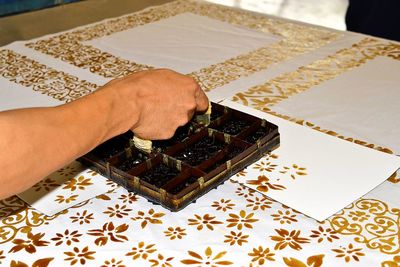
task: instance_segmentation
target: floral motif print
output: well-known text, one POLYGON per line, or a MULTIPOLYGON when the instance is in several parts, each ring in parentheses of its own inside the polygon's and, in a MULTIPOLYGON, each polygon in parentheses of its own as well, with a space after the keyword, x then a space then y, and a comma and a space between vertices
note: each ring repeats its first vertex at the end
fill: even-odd
POLYGON ((229 214, 230 218, 226 220, 229 224, 228 223, 227 227, 237 227, 238 230, 242 230, 243 226, 247 228, 253 228, 252 224, 258 221, 258 219, 253 218, 254 214, 254 213, 247 214, 244 210, 242 210, 238 213, 240 214, 232 214, 234 213, 229 214))
POLYGON ((225 243, 229 243, 232 246, 236 244, 237 244, 240 246, 242 246, 243 243, 247 243, 248 242, 247 240, 249 236, 250 235, 243 235, 242 232, 235 233, 234 231, 231 231, 229 235, 225 235, 226 239, 224 241, 225 243))
POLYGON ((282 224, 286 224, 284 223, 290 224, 293 222, 297 222, 296 216, 297 216, 296 214, 292 214, 290 210, 288 209, 284 210, 286 211, 278 210, 278 212, 276 214, 272 214, 273 220, 281 222, 279 223, 282 224))
POLYGON ((320 255, 318 255, 312 256, 308 258, 307 259, 306 263, 304 263, 301 261, 295 258, 290 258, 284 257, 283 259, 285 264, 290 267, 318 267, 322 266, 323 262, 324 255, 322 254, 320 255))
POLYGON ((99 266, 102 267, 126 267, 123 263, 122 265, 123 261, 121 260, 117 261, 117 260, 113 258, 110 260, 106 260, 103 265, 99 266))
POLYGON ((67 228, 62 235, 62 233, 57 233, 56 236, 57 237, 51 238, 51 240, 56 242, 55 245, 58 246, 64 243, 64 241, 66 245, 69 246, 73 243, 71 242, 79 242, 79 237, 83 235, 81 234, 79 234, 77 230, 70 232, 67 228))
POLYGON ((400 265, 400 256, 395 256, 394 255, 393 260, 391 260, 385 261, 381 263, 381 267, 399 267, 400 265))
POLYGON ((274 171, 277 166, 276 164, 272 164, 271 162, 267 161, 261 161, 255 164, 254 164, 253 168, 261 172, 265 171, 270 172, 274 171))
POLYGON ((80 225, 85 224, 90 224, 90 221, 94 219, 93 217, 93 213, 88 214, 87 210, 84 210, 81 215, 80 211, 79 213, 78 211, 75 216, 71 216, 70 219, 72 219, 72 223, 77 222, 79 222, 80 225))
POLYGON ((331 250, 337 253, 336 257, 343 258, 345 258, 344 259, 346 263, 350 261, 352 259, 356 261, 359 261, 359 257, 364 256, 366 255, 360 251, 362 251, 362 249, 360 248, 354 248, 353 244, 350 243, 347 248, 345 247, 340 246, 340 248, 338 249, 333 249, 331 250))
POLYGON ((128 238, 124 235, 120 234, 126 231, 129 227, 127 224, 122 224, 116 227, 114 225, 112 222, 108 222, 103 225, 102 229, 96 229, 90 230, 88 231, 88 235, 99 237, 95 240, 95 244, 99 246, 102 246, 107 244, 108 240, 110 240, 114 242, 121 242, 128 241, 128 238))
POLYGON ((300 244, 303 244, 311 242, 308 238, 300 237, 300 230, 294 230, 290 232, 284 229, 278 229, 274 230, 278 233, 278 236, 271 236, 272 240, 277 242, 277 243, 274 248, 276 250, 282 250, 286 248, 288 246, 296 250, 301 250, 302 248, 300 244))
POLYGON ((352 211, 349 213, 349 217, 354 221, 362 222, 368 220, 370 217, 370 215, 363 211, 352 211))
POLYGON ((68 177, 68 176, 72 176, 78 173, 79 171, 79 169, 71 164, 62 168, 57 171, 58 175, 68 177))
POLYGON ((294 180, 296 179, 296 176, 302 176, 307 175, 305 167, 299 167, 297 164, 293 164, 292 167, 283 167, 283 170, 279 172, 283 174, 289 173, 290 177, 294 180))
MULTIPOLYGON (((34 263, 33 261, 32 267, 47 267, 54 258, 43 258, 38 260, 37 259, 34 263)), ((18 261, 12 260, 10 264, 10 267, 29 267, 29 265, 21 261, 18 261)))
POLYGON ((65 261, 71 261, 70 264, 71 266, 76 264, 78 262, 82 265, 84 265, 85 264, 87 260, 94 260, 93 254, 95 254, 95 251, 89 251, 88 245, 81 250, 79 248, 75 247, 74 247, 72 251, 66 252, 63 253, 67 256, 69 257, 65 258, 65 261))
POLYGON ((172 267, 171 261, 172 261, 174 257, 165 258, 163 255, 159 254, 158 253, 157 259, 150 259, 149 262, 152 263, 151 267, 157 267, 155 266, 164 267, 172 267))
POLYGON ((53 201, 60 203, 60 204, 65 202, 67 204, 72 202, 76 200, 78 196, 79 195, 73 195, 69 197, 66 197, 62 195, 57 195, 55 200, 53 201))
POLYGON ((287 189, 283 186, 278 184, 271 184, 269 178, 268 178, 264 175, 260 175, 257 180, 249 180, 248 179, 247 184, 251 185, 255 185, 257 186, 256 189, 264 193, 269 191, 270 190, 280 190, 287 189))
POLYGON ((216 210, 221 210, 225 212, 228 210, 232 209, 235 205, 236 204, 231 203, 231 199, 225 200, 226 199, 222 199, 219 201, 214 201, 212 205, 212 207, 216 208, 216 210))
POLYGON ((252 262, 257 262, 258 265, 265 265, 263 264, 267 261, 275 261, 274 256, 275 254, 271 252, 272 251, 268 248, 265 248, 265 249, 261 246, 257 247, 259 248, 253 248, 252 252, 248 253, 248 255, 252 257, 252 262))
POLYGON ((121 205, 117 204, 113 207, 109 207, 108 206, 107 211, 102 212, 105 214, 108 214, 110 218, 114 217, 114 216, 118 218, 122 218, 128 215, 130 211, 132 211, 133 210, 129 208, 128 209, 126 205, 119 206, 121 205))
POLYGON ((242 197, 246 198, 254 196, 255 190, 245 186, 241 185, 239 185, 239 186, 235 192, 238 196, 242 196, 242 197))
POLYGON ((221 260, 221 258, 225 256, 227 252, 223 251, 218 253, 214 256, 211 248, 207 247, 203 256, 193 251, 188 251, 188 254, 193 258, 189 259, 187 259, 180 261, 184 264, 188 265, 207 266, 215 267, 222 266, 232 265, 233 263, 229 261, 225 260, 221 260))
POLYGON ((157 213, 153 210, 155 209, 150 209, 147 215, 142 211, 138 211, 138 216, 137 216, 131 219, 135 221, 142 221, 141 223, 141 227, 144 228, 145 228, 148 223, 153 224, 162 224, 162 222, 159 218, 163 217, 166 214, 164 213, 157 213))
POLYGON ((68 189, 72 191, 74 191, 78 189, 80 190, 84 190, 89 186, 93 184, 91 181, 91 178, 85 178, 84 176, 80 176, 77 178, 73 178, 62 188, 64 189, 68 189))
POLYGON ((205 225, 209 230, 214 230, 214 229, 213 225, 220 224, 222 224, 222 222, 213 219, 217 218, 208 214, 205 214, 202 218, 200 215, 194 214, 195 218, 188 219, 189 225, 197 225, 197 230, 201 231, 205 225))
POLYGON ((141 258, 145 260, 148 258, 149 254, 151 254, 158 250, 154 248, 155 245, 153 244, 147 245, 142 241, 141 243, 140 241, 137 247, 133 247, 131 252, 127 253, 126 256, 132 256, 133 260, 137 260, 137 259, 141 258))
POLYGON ((165 231, 164 232, 166 237, 169 237, 170 241, 171 240, 177 239, 175 238, 182 239, 185 235, 186 237, 186 229, 179 227, 174 228, 172 227, 167 227, 169 228, 165 231))
POLYGON ((246 199, 248 203, 246 206, 246 207, 251 208, 255 211, 260 209, 264 211, 265 210, 271 208, 271 206, 270 205, 274 203, 268 199, 266 196, 261 197, 263 198, 256 197, 253 199, 246 199))
POLYGON ((47 192, 51 191, 53 187, 54 188, 59 186, 59 185, 56 181, 50 178, 46 178, 33 186, 33 187, 35 190, 34 191, 38 192, 43 190, 47 192))
POLYGON ((138 201, 139 197, 135 194, 131 192, 127 193, 129 194, 123 194, 117 199, 122 200, 122 202, 125 204, 133 204, 133 203, 138 201))
POLYGON ((322 241, 325 240, 325 239, 330 242, 333 242, 333 239, 339 239, 339 237, 337 235, 336 231, 335 231, 330 228, 323 228, 321 225, 320 227, 319 225, 318 230, 312 230, 312 235, 309 236, 312 238, 318 238, 318 243, 324 242, 322 241))
POLYGON ((20 239, 15 239, 12 241, 15 245, 15 246, 11 248, 9 252, 13 252, 14 253, 19 251, 23 249, 27 252, 31 254, 36 252, 36 247, 48 246, 49 242, 41 239, 46 235, 44 233, 40 233, 34 234, 32 232, 28 232, 27 235, 28 240, 20 239))

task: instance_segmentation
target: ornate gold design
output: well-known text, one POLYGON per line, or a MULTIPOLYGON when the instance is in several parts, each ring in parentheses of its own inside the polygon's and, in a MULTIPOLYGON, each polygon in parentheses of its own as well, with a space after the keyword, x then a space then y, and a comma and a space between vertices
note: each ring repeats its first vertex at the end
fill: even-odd
POLYGON ((32 208, 28 207, 28 205, 16 196, 14 196, 0 201, 0 216, 1 220, 0 229, 0 244, 6 243, 13 240, 18 233, 27 233, 31 231, 33 227, 38 227, 49 222, 53 220, 62 214, 65 214, 69 211, 65 210, 53 216, 48 216, 41 214, 37 212, 32 208))
POLYGON ((321 255, 316 255, 308 257, 305 263, 295 258, 289 257, 291 258, 285 257, 283 257, 284 262, 287 266, 292 267, 318 267, 322 266, 323 262, 324 254, 319 254, 321 255))
POLYGON ((354 241, 361 243, 374 250, 378 250, 382 253, 389 254, 400 254, 400 209, 396 208, 389 208, 387 204, 379 200, 373 199, 360 199, 342 210, 337 214, 328 219, 332 229, 338 234, 343 235, 354 236, 354 241), (365 220, 353 215, 356 214, 368 214, 370 217, 365 220))
POLYGON ((13 51, 6 49, 0 50, 0 75, 5 78, 13 82, 27 87, 31 87, 33 90, 52 97, 55 99, 62 101, 69 102, 87 94, 97 89, 97 85, 78 78, 74 76, 61 71, 58 71, 38 62, 28 58, 13 51))
POLYGON ((81 250, 77 247, 74 247, 72 251, 64 252, 65 255, 69 257, 65 258, 65 261, 71 261, 70 264, 71 266, 76 264, 78 262, 82 265, 84 265, 85 264, 87 260, 94 260, 95 258, 93 255, 97 252, 93 251, 90 251, 88 245, 81 250))
POLYGON ((258 263, 258 265, 265 265, 263 264, 267 261, 275 261, 274 256, 276 255, 269 249, 271 248, 265 248, 265 249, 261 246, 257 247, 259 248, 253 248, 252 252, 248 253, 248 255, 252 257, 251 263, 252 262, 258 263))
POLYGON ((102 246, 106 245, 109 240, 113 242, 123 242, 128 241, 128 236, 121 234, 129 229, 129 225, 125 224, 122 224, 118 226, 114 226, 113 222, 106 222, 101 229, 92 229, 87 232, 88 235, 96 236, 97 237, 94 243, 99 246, 102 246))
POLYGON ((289 232, 288 230, 282 229, 275 229, 275 230, 278 234, 278 236, 271 236, 271 240, 277 242, 277 243, 274 248, 276 250, 282 250, 286 248, 288 246, 293 249, 296 250, 301 250, 302 248, 300 244, 310 243, 310 239, 304 237, 300 237, 301 230, 293 230, 289 232))
POLYGON ((215 255, 213 255, 213 250, 209 247, 207 247, 205 251, 203 256, 196 252, 192 251, 188 251, 188 254, 193 258, 181 260, 182 263, 186 265, 207 266, 216 266, 214 267, 221 266, 231 265, 234 263, 226 260, 222 260, 222 259, 226 254, 228 252, 224 251, 220 252, 215 255))
POLYGON ((204 226, 208 228, 209 230, 213 231, 214 229, 214 225, 221 224, 222 224, 222 222, 217 220, 215 220, 216 216, 212 216, 208 214, 206 214, 202 216, 195 214, 194 213, 195 218, 189 218, 188 221, 188 225, 191 225, 196 226, 197 224, 197 230, 200 231, 204 228, 204 226))
POLYGON ((164 216, 166 214, 164 213, 157 213, 153 210, 155 209, 149 209, 148 213, 146 215, 146 213, 142 211, 138 211, 138 216, 131 218, 132 220, 137 221, 142 221, 141 224, 141 228, 145 228, 148 223, 153 224, 162 224, 162 220, 160 218, 164 216))
POLYGON ((155 67, 126 60, 102 51, 92 46, 84 44, 82 42, 105 36, 139 26, 157 21, 186 12, 190 12, 199 15, 204 16, 278 36, 282 39, 274 43, 247 53, 190 73, 202 86, 204 90, 208 91, 237 79, 267 68, 273 64, 313 50, 324 45, 341 36, 341 34, 279 20, 275 20, 261 15, 221 6, 194 1, 180 0, 122 17, 103 22, 80 29, 26 44, 26 46, 69 63, 80 68, 87 69, 93 73, 109 78, 120 77, 132 72, 149 69, 155 67))
POLYGON ((383 147, 350 137, 346 137, 334 131, 324 129, 310 122, 278 113, 272 110, 272 107, 281 101, 286 99, 294 95, 305 91, 317 85, 334 78, 345 72, 358 67, 373 59, 378 56, 385 56, 400 60, 398 53, 400 45, 392 43, 386 43, 376 39, 370 38, 366 38, 348 48, 340 50, 335 54, 314 62, 306 66, 302 66, 295 71, 282 74, 261 85, 255 86, 244 92, 241 92, 235 95, 232 100, 248 106, 250 106, 276 116, 311 128, 348 141, 371 148, 388 153, 394 153, 391 149, 383 147))
POLYGON ((355 248, 351 243, 347 246, 349 247, 340 246, 340 248, 338 249, 333 249, 331 250, 337 253, 336 257, 340 258, 344 258, 345 262, 350 262, 351 258, 352 259, 356 261, 359 261, 359 257, 365 256, 365 254, 363 253, 361 248, 355 248))

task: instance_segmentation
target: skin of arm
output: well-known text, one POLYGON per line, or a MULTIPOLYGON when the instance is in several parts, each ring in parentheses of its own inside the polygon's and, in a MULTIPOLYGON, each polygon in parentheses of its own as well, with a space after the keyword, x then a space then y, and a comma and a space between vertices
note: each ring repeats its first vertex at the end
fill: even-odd
POLYGON ((152 140, 165 139, 172 137, 177 127, 181 126, 187 123, 196 111, 203 112, 208 108, 208 100, 204 93, 193 79, 170 70, 163 69, 139 72, 111 81, 95 92, 70 103, 54 107, 31 108, 12 110, 0 112, 0 168, 2 172, 0 178, 0 200, 28 189, 47 175, 66 165, 103 142, 130 129, 140 138, 152 140))

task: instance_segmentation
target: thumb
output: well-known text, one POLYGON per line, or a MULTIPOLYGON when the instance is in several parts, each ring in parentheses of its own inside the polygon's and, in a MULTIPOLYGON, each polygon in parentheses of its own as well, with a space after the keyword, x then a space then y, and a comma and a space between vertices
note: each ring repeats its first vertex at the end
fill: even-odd
POLYGON ((208 98, 204 92, 199 86, 195 94, 196 104, 196 111, 201 112, 206 112, 208 108, 209 102, 208 98))

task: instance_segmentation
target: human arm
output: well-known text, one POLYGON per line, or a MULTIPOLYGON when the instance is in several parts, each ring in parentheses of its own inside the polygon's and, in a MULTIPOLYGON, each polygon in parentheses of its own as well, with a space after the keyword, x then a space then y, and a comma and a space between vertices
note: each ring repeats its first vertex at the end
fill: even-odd
POLYGON ((53 107, 20 109, 0 112, 0 169, 2 173, 0 177, 0 199, 4 198, 27 189, 50 173, 60 168, 89 151, 103 142, 130 129, 140 138, 153 140, 171 138, 177 127, 185 124, 193 115, 195 111, 205 111, 208 106, 208 100, 204 93, 193 79, 168 70, 155 70, 135 73, 124 78, 113 80, 92 94, 67 104, 53 107))

